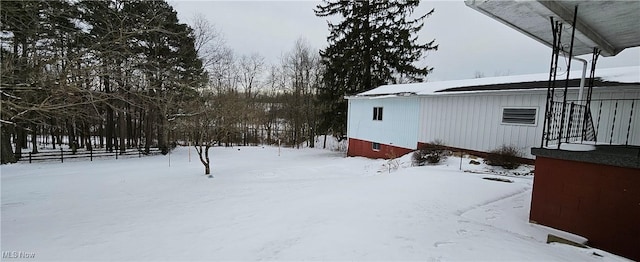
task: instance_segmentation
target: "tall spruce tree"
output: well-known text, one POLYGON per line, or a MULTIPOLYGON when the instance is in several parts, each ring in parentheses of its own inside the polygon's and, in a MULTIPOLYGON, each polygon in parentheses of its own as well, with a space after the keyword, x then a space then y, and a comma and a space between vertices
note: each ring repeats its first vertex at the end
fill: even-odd
POLYGON ((346 132, 347 106, 344 96, 359 93, 384 84, 396 83, 405 79, 414 82, 422 82, 427 74, 433 69, 427 66, 421 67, 415 64, 428 50, 438 50, 434 40, 427 43, 420 43, 416 34, 423 26, 424 19, 434 13, 433 9, 423 15, 413 18, 411 16, 419 1, 377 1, 373 0, 355 1, 326 0, 315 8, 316 17, 337 16, 344 18, 338 23, 327 22, 331 33, 328 37, 329 46, 320 52, 325 69, 323 86, 319 91, 319 100, 323 107, 321 128, 339 137, 343 136, 346 132))

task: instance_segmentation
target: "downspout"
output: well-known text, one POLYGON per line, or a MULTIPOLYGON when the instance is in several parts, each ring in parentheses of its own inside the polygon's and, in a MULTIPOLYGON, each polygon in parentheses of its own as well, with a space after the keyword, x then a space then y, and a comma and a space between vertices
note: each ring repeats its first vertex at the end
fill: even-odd
MULTIPOLYGON (((587 60, 581 58, 575 57, 569 59, 574 59, 579 61, 583 63, 582 77, 581 77, 579 89, 579 93, 577 99, 578 101, 576 102, 581 103, 583 99, 584 88, 586 76, 587 68, 587 64, 588 64, 587 60)), ((563 56, 567 57, 567 56, 563 54, 563 56)))
POLYGON ((581 103, 582 103, 583 97, 584 88, 586 75, 587 67, 587 60, 580 58, 576 57, 572 58, 582 62, 583 64, 583 68, 582 75, 580 83, 578 98, 579 101, 576 102, 581 103))

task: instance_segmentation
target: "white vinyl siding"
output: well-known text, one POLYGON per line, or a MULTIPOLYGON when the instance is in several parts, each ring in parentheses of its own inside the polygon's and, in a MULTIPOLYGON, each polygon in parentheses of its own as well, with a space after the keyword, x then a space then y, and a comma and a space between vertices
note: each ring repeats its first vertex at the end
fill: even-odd
MULTIPOLYGON (((524 157, 532 159, 531 147, 541 147, 546 99, 546 89, 533 90, 461 93, 453 93, 404 97, 356 98, 349 99, 348 124, 348 137, 368 141, 411 149, 415 149, 418 142, 426 143, 438 140, 449 146, 471 150, 487 152, 504 145, 511 145, 516 147, 522 152, 524 157), (524 118, 520 124, 504 123, 505 109, 530 109, 525 111, 524 118), (384 108, 384 121, 372 121, 372 109, 376 107, 384 108)), ((627 129, 630 130, 629 144, 636 145, 640 144, 640 114, 631 114, 631 99, 640 99, 640 89, 633 87, 626 88, 617 87, 613 88, 594 88, 593 99, 606 99, 600 106, 600 101, 594 101, 591 106, 594 127, 598 128, 597 143, 608 143, 613 135, 613 141, 625 141, 627 129), (627 99, 627 102, 619 102, 616 110, 616 101, 611 99, 627 99), (615 120, 612 113, 617 110, 615 120), (612 136, 611 131, 616 127, 612 136)), ((577 88, 568 91, 568 100, 576 100, 578 92, 577 88)), ((634 107, 638 108, 640 104, 636 101, 634 107)))
POLYGON ((598 128, 597 139, 598 143, 608 143, 613 140, 613 144, 618 143, 623 144, 626 142, 627 130, 629 130, 629 137, 628 141, 629 145, 640 145, 640 116, 638 109, 640 105, 640 101, 636 100, 633 106, 635 108, 633 115, 631 115, 632 99, 640 99, 640 87, 635 90, 628 89, 623 91, 613 92, 605 90, 594 89, 592 99, 595 100, 605 100, 603 101, 592 101, 591 110, 594 128, 598 128), (618 104, 616 109, 616 99, 628 99, 626 100, 617 100, 618 104))
POLYGON ((444 144, 454 147, 486 152, 490 151, 504 145, 512 145, 516 147, 528 158, 534 158, 530 153, 531 147, 540 145, 542 132, 543 114, 536 114, 534 122, 541 124, 525 125, 503 124, 503 108, 538 108, 545 105, 546 93, 541 92, 537 94, 505 93, 481 93, 453 95, 443 95, 425 96, 421 98, 421 122, 419 136, 419 141, 426 143, 436 140, 441 140, 444 144))
POLYGON ((419 97, 387 97, 385 98, 365 98, 349 99, 347 131, 347 137, 367 141, 410 149, 416 149, 417 145, 418 131, 419 97), (383 108, 384 114, 383 121, 372 121, 372 108, 376 107, 383 108))

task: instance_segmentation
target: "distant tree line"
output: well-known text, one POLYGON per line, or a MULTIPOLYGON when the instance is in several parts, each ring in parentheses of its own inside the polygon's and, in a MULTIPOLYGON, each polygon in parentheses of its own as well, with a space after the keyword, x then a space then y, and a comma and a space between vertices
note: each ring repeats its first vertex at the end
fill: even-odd
POLYGON ((127 148, 140 148, 148 151, 150 147, 159 147, 165 154, 175 142, 198 144, 205 140, 222 145, 244 145, 281 142, 286 145, 299 145, 304 141, 313 141, 318 103, 315 98, 321 69, 317 52, 301 38, 290 53, 283 56, 281 64, 267 65, 259 54, 236 56, 213 26, 198 16, 191 27, 179 22, 173 8, 164 1, 113 1, 4 1, 1 10, 1 77, 0 82, 2 163, 16 162, 26 148, 37 154, 39 147, 38 142, 47 141, 53 148, 65 146, 73 150, 81 148, 123 152, 127 148))
POLYGON ((27 149, 36 154, 44 141, 53 147, 123 152, 127 148, 139 148, 146 151, 156 146, 166 153, 177 143, 190 144, 197 148, 208 174, 208 149, 213 146, 251 145, 280 143, 298 147, 305 143, 314 148, 316 134, 331 134, 342 139, 346 134, 346 95, 352 95, 383 84, 422 81, 432 68, 415 66, 425 51, 437 48, 432 42, 419 44, 415 34, 422 26, 422 20, 433 11, 413 19, 408 18, 418 3, 411 1, 326 1, 315 9, 320 17, 342 15, 343 22, 330 24, 329 46, 319 52, 301 37, 277 64, 267 64, 261 54, 237 54, 226 44, 219 31, 202 16, 195 17, 189 25, 180 22, 175 11, 166 1, 133 1, 123 0, 89 1, 54 0, 50 1, 3 1, 0 10, 0 99, 0 139, 2 163, 16 162, 27 149))
POLYGON ((2 3, 1 15, 2 37, 1 93, 2 97, 2 162, 14 162, 20 156, 29 135, 34 154, 38 152, 37 137, 50 136, 53 146, 65 143, 73 150, 83 146, 90 150, 96 145, 109 151, 117 150, 124 151, 128 147, 143 147, 148 151, 150 146, 158 146, 165 154, 169 148, 169 130, 168 117, 178 111, 185 98, 196 95, 194 88, 206 84, 205 71, 194 47, 194 38, 190 27, 179 22, 173 8, 163 1, 8 1, 2 3), (14 147, 7 146, 13 141, 14 147))

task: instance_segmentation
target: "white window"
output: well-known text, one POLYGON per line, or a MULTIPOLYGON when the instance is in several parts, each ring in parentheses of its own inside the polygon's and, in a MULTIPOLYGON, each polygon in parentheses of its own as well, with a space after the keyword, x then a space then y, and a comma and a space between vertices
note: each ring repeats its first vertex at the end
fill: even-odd
POLYGON ((380 144, 378 143, 373 142, 372 145, 372 150, 377 151, 381 150, 380 149, 380 144))
POLYGON ((382 121, 383 113, 383 108, 381 107, 374 107, 373 110, 373 120, 376 121, 382 121))
POLYGON ((502 121, 503 124, 532 125, 536 125, 537 108, 503 108, 502 121))

